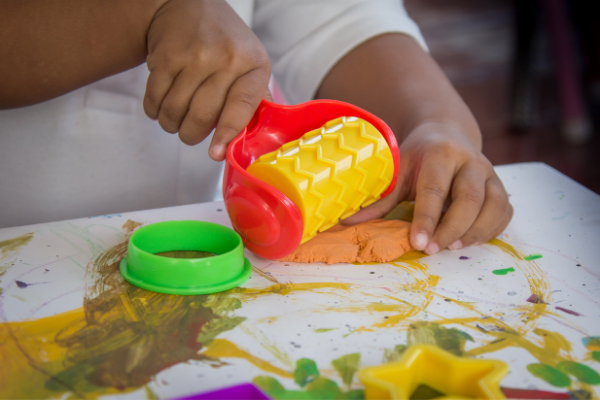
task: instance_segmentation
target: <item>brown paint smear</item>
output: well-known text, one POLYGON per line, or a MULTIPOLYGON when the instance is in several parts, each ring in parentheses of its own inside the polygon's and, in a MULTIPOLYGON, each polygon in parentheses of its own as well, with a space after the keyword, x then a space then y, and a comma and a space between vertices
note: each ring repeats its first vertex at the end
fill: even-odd
POLYGON ((218 337, 221 333, 232 330, 245 321, 246 317, 235 315, 244 302, 267 295, 286 295, 294 291, 308 291, 322 289, 350 291, 350 285, 339 283, 276 284, 261 289, 241 288, 209 295, 181 296, 150 292, 125 282, 119 271, 120 262, 126 254, 130 233, 142 224, 129 220, 123 227, 125 240, 92 259, 86 267, 86 284, 83 308, 31 321, 7 322, 0 324, 0 398, 95 398, 106 395, 131 392, 147 384, 161 371, 174 365, 195 360, 217 367, 226 365, 215 357, 243 358, 264 371, 287 377, 291 374, 218 337))
POLYGON ((338 263, 369 262, 376 262, 381 263, 393 261, 412 249, 409 241, 410 223, 405 221, 376 219, 352 226, 335 226, 326 231, 318 233, 316 237, 302 244, 291 254, 279 261, 298 262, 304 263, 323 262, 330 264, 338 263))
POLYGON ((123 228, 126 233, 131 233, 137 228, 142 225, 143 225, 143 223, 135 221, 128 219, 122 226, 122 230, 123 228))

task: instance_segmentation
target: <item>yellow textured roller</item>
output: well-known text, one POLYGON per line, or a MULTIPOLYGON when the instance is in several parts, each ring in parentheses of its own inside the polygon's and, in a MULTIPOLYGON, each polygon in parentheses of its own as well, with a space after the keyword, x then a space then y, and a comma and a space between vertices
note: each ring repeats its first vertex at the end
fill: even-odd
POLYGON ((388 144, 376 128, 365 120, 354 117, 343 117, 329 121, 321 128, 308 132, 299 139, 285 144, 275 151, 262 156, 247 168, 248 173, 276 188, 293 201, 300 210, 304 224, 302 243, 315 236, 318 231, 323 231, 336 224, 339 220, 350 216, 363 207, 375 202, 389 186, 394 172, 394 163, 388 144))

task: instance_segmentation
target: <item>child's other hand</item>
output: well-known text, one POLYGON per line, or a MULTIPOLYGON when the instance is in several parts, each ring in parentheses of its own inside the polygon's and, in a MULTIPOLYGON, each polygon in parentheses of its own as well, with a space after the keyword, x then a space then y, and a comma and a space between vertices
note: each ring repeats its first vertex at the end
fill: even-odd
POLYGON ((209 156, 218 162, 224 159, 227 145, 248 124, 261 100, 265 96, 270 75, 270 63, 265 48, 254 34, 224 0, 170 0, 155 14, 147 35, 148 50, 147 65, 150 71, 143 103, 146 114, 153 119, 157 119, 164 130, 171 133, 179 132, 180 140, 189 145, 199 144, 215 127, 215 133, 209 148, 209 156))
POLYGON ((487 158, 457 129, 446 124, 428 123, 418 127, 409 134, 400 147, 400 168, 396 187, 390 195, 344 220, 344 224, 353 224, 374 218, 380 218, 393 209, 400 201, 415 200, 415 208, 411 236, 411 244, 415 248, 432 255, 445 248, 453 250, 468 246, 484 243, 498 235, 506 228, 512 217, 513 210, 504 187, 487 158), (449 202, 449 207, 438 226, 444 205, 449 202))

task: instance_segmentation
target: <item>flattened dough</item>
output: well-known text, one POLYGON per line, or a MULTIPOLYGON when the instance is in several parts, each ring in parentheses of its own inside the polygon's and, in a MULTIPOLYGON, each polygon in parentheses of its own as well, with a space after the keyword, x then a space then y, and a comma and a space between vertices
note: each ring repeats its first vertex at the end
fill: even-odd
POLYGON ((401 256, 406 252, 412 250, 409 239, 409 235, 411 223, 398 220, 392 220, 376 219, 352 226, 343 226, 337 225, 323 232, 319 232, 314 238, 300 245, 294 252, 279 261, 308 263, 319 262, 324 262, 328 264, 360 262, 388 262, 401 256))

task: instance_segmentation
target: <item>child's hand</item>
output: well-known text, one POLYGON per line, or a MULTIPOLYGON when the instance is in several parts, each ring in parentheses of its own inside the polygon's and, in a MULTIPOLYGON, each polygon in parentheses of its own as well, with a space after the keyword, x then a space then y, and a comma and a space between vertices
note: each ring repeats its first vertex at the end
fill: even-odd
POLYGON ((147 64, 150 72, 143 104, 146 114, 153 119, 157 119, 164 130, 171 133, 179 132, 180 140, 189 145, 199 144, 215 127, 215 133, 209 148, 209 156, 218 162, 224 159, 227 145, 248 123, 266 92, 270 74, 270 63, 266 50, 254 34, 224 0, 170 0, 156 13, 148 31, 148 51, 147 64))
POLYGON ((415 199, 415 209, 411 231, 411 245, 432 255, 445 248, 455 249, 485 242, 502 232, 510 222, 512 212, 507 193, 489 161, 481 153, 481 134, 474 117, 435 62, 410 36, 401 34, 389 34, 376 37, 358 46, 338 62, 322 82, 316 97, 341 100, 357 105, 376 115, 389 125, 400 144, 400 165, 397 183, 392 193, 344 220, 343 224, 354 224, 370 219, 383 217, 402 201, 415 199), (439 224, 443 208, 448 202, 449 208, 439 224))
POLYGON ((411 234, 411 243, 414 248, 433 254, 445 248, 453 250, 472 245, 481 244, 500 234, 506 227, 512 218, 513 210, 504 187, 487 158, 456 128, 443 124, 430 123, 419 126, 409 134, 400 146, 400 168, 396 187, 390 195, 344 220, 344 224, 354 224, 367 220, 384 216, 400 202, 406 200, 415 200, 415 209, 411 234), (438 226, 443 207, 448 200, 450 204, 441 222, 438 226))

